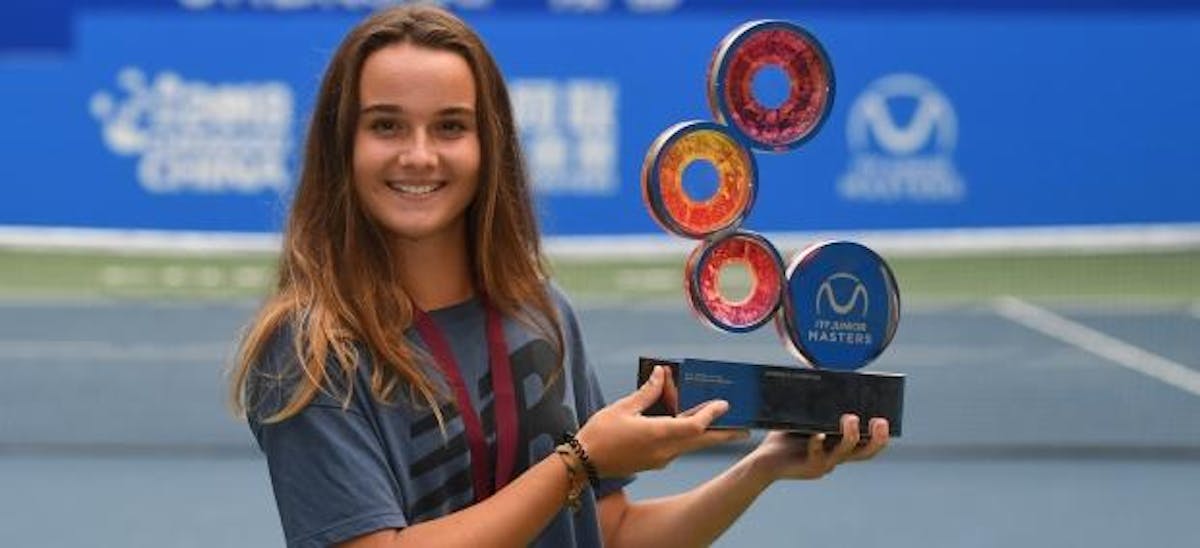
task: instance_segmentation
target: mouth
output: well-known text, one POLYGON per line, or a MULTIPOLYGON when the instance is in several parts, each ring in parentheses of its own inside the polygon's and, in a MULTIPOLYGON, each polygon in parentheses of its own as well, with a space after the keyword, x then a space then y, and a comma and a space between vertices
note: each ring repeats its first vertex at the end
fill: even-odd
POLYGON ((446 186, 445 181, 430 181, 424 180, 420 181, 406 180, 389 180, 385 184, 392 190, 402 194, 417 196, 430 194, 446 186))

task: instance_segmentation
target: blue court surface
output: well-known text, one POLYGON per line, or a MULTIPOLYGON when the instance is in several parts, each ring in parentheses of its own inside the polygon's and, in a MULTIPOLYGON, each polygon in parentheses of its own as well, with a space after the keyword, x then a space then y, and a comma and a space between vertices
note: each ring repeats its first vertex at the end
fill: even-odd
MULTIPOLYGON (((1197 546, 1195 515, 1200 503, 1200 307, 1195 304, 1049 303, 1000 300, 964 303, 920 303, 907 309, 894 344, 869 370, 908 374, 904 436, 875 461, 844 466, 822 481, 781 483, 771 488, 717 544, 723 546, 1021 547, 1025 546, 1156 547, 1197 546)), ((247 430, 224 410, 224 375, 239 330, 253 312, 252 303, 9 302, 0 304, 0 546, 249 547, 283 545, 264 464, 247 430)), ((771 363, 793 363, 769 329, 746 335, 723 335, 703 328, 679 305, 584 304, 578 307, 594 363, 610 401, 632 389, 638 355, 709 357, 771 363)), ((750 448, 747 444, 680 458, 664 471, 643 474, 629 489, 634 499, 672 494, 709 478, 750 448)))

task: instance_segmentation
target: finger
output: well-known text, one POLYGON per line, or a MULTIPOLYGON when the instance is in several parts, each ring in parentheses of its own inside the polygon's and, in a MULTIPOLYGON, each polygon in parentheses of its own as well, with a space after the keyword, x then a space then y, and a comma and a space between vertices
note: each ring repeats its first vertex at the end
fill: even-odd
POLYGON ((718 418, 726 413, 730 409, 730 404, 724 400, 712 400, 694 409, 687 418, 692 423, 702 428, 706 429, 718 418))
POLYGON ((817 462, 818 459, 824 458, 824 444, 827 436, 823 433, 819 433, 810 436, 807 443, 806 452, 808 462, 817 462))
POLYGON ((679 412, 676 416, 682 418, 691 417, 695 415, 703 409, 715 401, 716 400, 710 400, 698 404, 688 409, 679 412))
POLYGON ((730 404, 723 400, 711 400, 690 409, 684 413, 674 417, 649 417, 661 421, 662 434, 668 439, 688 439, 703 435, 716 418, 728 410, 730 404))
POLYGON ((877 418, 872 418, 869 423, 871 437, 867 444, 861 448, 852 456, 852 460, 864 460, 872 458, 883 450, 888 444, 890 440, 889 426, 887 419, 877 418))
POLYGON ((671 416, 643 416, 639 420, 648 424, 654 424, 657 440, 662 441, 672 441, 698 437, 712 431, 738 431, 743 429, 728 427, 711 427, 711 422, 695 415, 710 406, 727 407, 726 403, 721 400, 714 400, 697 406, 691 411, 694 415, 688 416, 681 415, 671 416))
POLYGON ((663 384, 661 400, 668 410, 673 413, 678 412, 679 408, 679 390, 675 383, 672 370, 664 368, 663 377, 662 375, 663 384))
POLYGON ((626 409, 639 413, 643 411, 658 401, 662 393, 664 370, 663 366, 654 366, 646 382, 641 385, 638 389, 623 398, 614 404, 626 409))
POLYGON ((859 425, 859 419, 857 415, 849 414, 841 416, 841 428, 842 438, 829 455, 832 462, 837 463, 846 460, 854 451, 858 444, 860 438, 859 425))

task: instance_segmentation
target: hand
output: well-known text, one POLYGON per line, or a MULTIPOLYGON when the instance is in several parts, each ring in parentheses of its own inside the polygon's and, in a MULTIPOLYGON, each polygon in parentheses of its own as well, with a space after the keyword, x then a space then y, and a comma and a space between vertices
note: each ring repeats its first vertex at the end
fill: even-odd
POLYGON ((841 439, 830 448, 826 447, 827 436, 823 433, 805 437, 780 431, 770 432, 750 455, 768 474, 771 479, 814 479, 822 477, 844 462, 870 459, 883 450, 889 442, 889 429, 886 419, 872 418, 869 424, 871 438, 864 444, 860 445, 859 416, 848 414, 841 417, 841 439))
POLYGON ((623 476, 650 469, 663 468, 680 454, 748 437, 748 432, 741 430, 707 430, 709 425, 728 410, 729 403, 719 400, 710 401, 676 417, 647 417, 641 413, 656 402, 662 394, 668 377, 665 368, 656 366, 648 379, 639 389, 594 414, 576 435, 601 477, 623 476))

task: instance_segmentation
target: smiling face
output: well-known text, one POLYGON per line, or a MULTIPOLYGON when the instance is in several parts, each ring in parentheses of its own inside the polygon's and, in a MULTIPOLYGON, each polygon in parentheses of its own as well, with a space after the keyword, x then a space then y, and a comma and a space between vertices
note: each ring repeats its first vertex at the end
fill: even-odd
POLYGON ((353 147, 353 178, 355 191, 366 212, 401 245, 410 242, 438 242, 466 246, 466 210, 474 198, 479 184, 481 150, 476 118, 476 83, 466 59, 454 52, 417 46, 409 43, 398 43, 375 51, 367 57, 362 67, 359 90, 359 112, 353 147))

